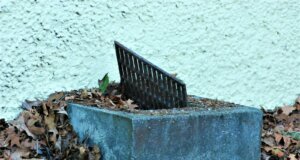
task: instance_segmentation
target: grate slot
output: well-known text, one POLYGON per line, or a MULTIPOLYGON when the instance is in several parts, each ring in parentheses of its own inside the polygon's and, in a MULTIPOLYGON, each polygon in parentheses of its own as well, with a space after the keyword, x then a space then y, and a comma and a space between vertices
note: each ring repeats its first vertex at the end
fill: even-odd
POLYGON ((169 74, 155 65, 148 61, 118 42, 115 41, 115 47, 118 64, 121 80, 120 84, 122 89, 123 94, 132 99, 139 104, 142 109, 164 109, 173 108, 186 107, 187 103, 187 99, 186 86, 183 82, 169 74))

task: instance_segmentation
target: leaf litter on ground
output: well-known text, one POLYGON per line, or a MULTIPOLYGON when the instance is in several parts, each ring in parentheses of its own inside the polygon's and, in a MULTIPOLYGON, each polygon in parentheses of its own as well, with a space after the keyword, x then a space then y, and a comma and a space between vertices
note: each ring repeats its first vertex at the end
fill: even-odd
MULTIPOLYGON (((24 110, 16 119, 7 122, 3 119, 0 119, 0 159, 63 159, 81 159, 98 160, 101 156, 101 150, 96 146, 90 146, 88 143, 88 137, 84 140, 80 142, 68 119, 68 115, 66 111, 67 103, 78 103, 101 108, 106 107, 110 109, 125 110, 131 112, 138 110, 139 106, 134 101, 123 96, 120 92, 116 83, 111 83, 105 89, 104 93, 100 92, 99 88, 75 90, 67 92, 57 92, 49 95, 48 99, 32 101, 25 100, 21 106, 24 110)), ((268 110, 262 109, 264 114, 263 119, 263 125, 261 139, 262 145, 261 150, 262 160, 300 160, 300 96, 293 106, 285 106, 272 110, 268 110)), ((205 99, 199 100, 189 97, 189 102, 199 105, 212 107, 221 106, 235 107, 235 104, 214 100, 205 99)))
POLYGON ((295 102, 295 104, 291 106, 287 106, 279 107, 273 110, 266 110, 262 108, 263 114, 264 112, 263 119, 263 125, 261 139, 262 144, 261 149, 261 160, 300 160, 300 97, 298 97, 295 102))
POLYGON ((39 101, 41 100, 33 101, 26 101, 22 103, 23 110, 16 119, 7 122, 3 119, 0 119, 0 159, 10 159, 14 160, 25 159, 79 159, 83 160, 87 159, 92 160, 99 160, 101 156, 100 149, 96 146, 89 146, 89 144, 80 142, 76 134, 73 130, 72 126, 69 122, 68 115, 66 111, 65 93, 61 92, 57 92, 50 95, 47 100, 39 101))
POLYGON ((117 90, 118 85, 112 82, 109 86, 104 86, 105 93, 99 92, 99 88, 75 90, 68 92, 56 92, 49 95, 48 99, 32 101, 26 100, 22 103, 21 107, 23 110, 18 117, 11 121, 6 122, 4 119, 0 119, 0 159, 10 159, 14 160, 25 159, 60 159, 99 160, 101 157, 101 151, 99 147, 95 145, 91 146, 88 142, 88 138, 80 142, 69 121, 68 114, 66 110, 67 103, 81 103, 88 105, 99 107, 108 107, 112 109, 121 109, 134 110, 139 106, 133 102, 133 100, 124 98, 117 90))

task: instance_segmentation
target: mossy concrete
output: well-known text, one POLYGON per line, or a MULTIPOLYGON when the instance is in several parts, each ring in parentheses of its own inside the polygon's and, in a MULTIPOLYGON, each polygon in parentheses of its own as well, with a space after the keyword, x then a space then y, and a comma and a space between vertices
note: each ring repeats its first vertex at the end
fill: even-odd
POLYGON ((191 110, 181 111, 174 109, 170 113, 163 115, 157 115, 130 113, 123 111, 117 111, 101 108, 90 107, 77 104, 68 104, 68 111, 71 123, 81 139, 88 135, 91 143, 99 145, 103 154, 103 160, 152 160, 156 159, 163 160, 191 160, 196 159, 211 160, 215 159, 230 160, 256 160, 260 159, 260 132, 262 121, 262 114, 260 110, 254 108, 241 106, 233 108, 225 108, 213 110, 191 110))

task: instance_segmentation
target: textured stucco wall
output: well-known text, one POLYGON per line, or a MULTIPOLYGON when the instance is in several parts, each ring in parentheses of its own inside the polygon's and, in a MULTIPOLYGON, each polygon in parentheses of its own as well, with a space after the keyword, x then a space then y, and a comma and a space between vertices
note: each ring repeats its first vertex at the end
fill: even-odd
POLYGON ((118 71, 113 45, 113 40, 118 40, 167 71, 178 73, 178 77, 186 82, 189 93, 205 97, 216 98, 247 105, 272 107, 286 103, 291 103, 300 91, 300 4, 299 0, 264 0, 260 1, 228 0, 173 0, 162 2, 157 0, 137 1, 63 0, 1 0, 0 5, 0 105, 0 117, 12 118, 18 112, 17 108, 24 99, 42 98, 54 91, 96 86, 98 78, 109 72, 112 79, 119 80, 118 71))

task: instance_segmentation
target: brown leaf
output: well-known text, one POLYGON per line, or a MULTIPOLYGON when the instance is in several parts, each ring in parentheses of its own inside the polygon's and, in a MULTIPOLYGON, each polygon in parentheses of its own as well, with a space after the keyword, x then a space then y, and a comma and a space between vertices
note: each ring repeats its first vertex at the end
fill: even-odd
POLYGON ((274 135, 276 143, 279 144, 283 136, 281 134, 277 133, 274 134, 274 135))
POLYGON ((48 106, 51 111, 53 109, 53 105, 52 101, 50 101, 48 100, 46 104, 47 108, 48 106))
POLYGON ((274 128, 274 132, 281 133, 283 130, 284 132, 284 126, 282 125, 278 125, 274 128))
POLYGON ((44 122, 48 130, 51 130, 56 129, 55 116, 55 114, 51 114, 49 115, 44 117, 44 122))
POLYGON ((11 124, 20 129, 20 130, 24 130, 27 134, 27 135, 33 137, 31 138, 36 139, 36 136, 33 134, 31 132, 28 128, 25 122, 25 118, 26 119, 30 118, 31 113, 27 111, 23 112, 19 115, 19 117, 18 118, 11 122, 11 124))
POLYGON ((21 148, 20 139, 19 135, 15 134, 10 134, 12 135, 9 135, 11 143, 10 142, 10 147, 16 146, 20 148, 21 148))
POLYGON ((132 103, 134 102, 134 101, 130 99, 129 98, 126 102, 126 108, 127 106, 129 110, 133 110, 139 106, 137 105, 132 103))
POLYGON ((57 136, 58 132, 56 128, 48 131, 49 142, 53 143, 51 144, 56 144, 57 140, 57 136))
POLYGON ((291 143, 291 138, 287 136, 283 136, 284 143, 284 147, 285 149, 289 147, 291 143))
POLYGON ((263 149, 267 152, 268 152, 272 151, 272 147, 266 146, 264 146, 263 149))
POLYGON ((45 129, 41 127, 29 126, 28 127, 28 128, 30 131, 31 132, 35 135, 41 135, 45 133, 45 129))
POLYGON ((59 105, 61 109, 62 108, 63 108, 67 106, 67 103, 64 101, 60 101, 59 105))
POLYGON ((34 119, 42 120, 41 119, 41 117, 39 113, 36 109, 31 109, 33 110, 30 110, 29 118, 34 119))
POLYGON ((48 115, 48 110, 46 104, 46 102, 43 102, 42 107, 44 115, 48 116, 46 115, 48 115))
POLYGON ((280 122, 285 123, 283 124, 288 124, 289 122, 289 116, 285 114, 280 114, 276 116, 276 119, 280 122))
POLYGON ((290 116, 290 112, 291 113, 296 109, 293 107, 289 106, 285 106, 281 108, 282 112, 282 114, 284 114, 288 116, 289 114, 290 116))
POLYGON ((63 92, 57 92, 55 93, 50 95, 48 99, 48 102, 53 102, 51 103, 56 102, 57 102, 61 100, 63 98, 64 94, 63 92))
MULTIPOLYGON (((291 154, 288 156, 289 160, 297 160, 297 159, 295 154, 291 154)), ((299 159, 298 158, 298 160, 299 160, 299 159)))
POLYGON ((40 121, 37 119, 29 119, 26 123, 27 126, 29 127, 33 126, 40 121))
POLYGON ((33 141, 29 139, 25 139, 25 140, 21 142, 21 147, 24 148, 30 149, 34 149, 35 144, 34 141, 33 141))
POLYGON ((290 123, 289 124, 285 126, 284 131, 289 132, 289 131, 293 131, 294 126, 293 123, 293 119, 292 121, 291 117, 289 117, 289 122, 292 122, 290 123))
POLYGON ((262 142, 263 142, 269 146, 271 147, 275 146, 275 141, 273 137, 269 136, 268 137, 264 137, 262 140, 262 142))
POLYGON ((72 100, 74 100, 76 96, 74 95, 69 95, 71 96, 66 96, 65 99, 65 101, 72 100))
POLYGON ((78 159, 81 160, 86 160, 88 156, 87 151, 87 149, 86 148, 81 146, 79 149, 80 153, 78 159))
POLYGON ((105 98, 104 101, 103 105, 101 102, 101 105, 106 106, 108 106, 114 108, 116 107, 116 104, 109 98, 105 98))
POLYGON ((85 89, 81 92, 80 98, 82 99, 86 99, 90 97, 88 96, 92 94, 90 93, 85 89))

